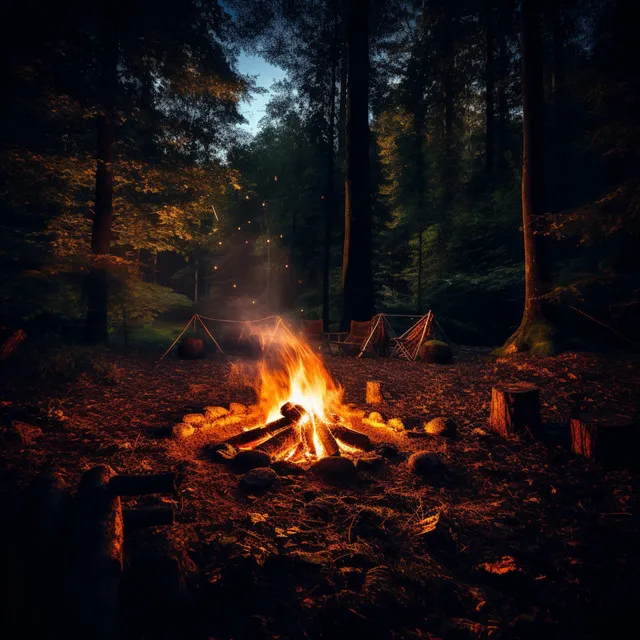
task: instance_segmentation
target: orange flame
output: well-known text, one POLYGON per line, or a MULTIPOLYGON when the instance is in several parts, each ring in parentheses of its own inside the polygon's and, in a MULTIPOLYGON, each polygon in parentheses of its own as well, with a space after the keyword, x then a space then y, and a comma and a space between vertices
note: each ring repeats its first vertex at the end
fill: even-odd
MULTIPOLYGON (((343 389, 330 377, 321 360, 306 343, 294 335, 283 323, 279 322, 274 329, 262 331, 258 334, 267 355, 258 365, 259 377, 257 387, 259 407, 269 423, 281 417, 280 408, 287 402, 304 407, 306 414, 300 421, 300 428, 311 423, 316 457, 320 458, 326 455, 317 430, 317 422, 332 423, 332 414, 341 414, 343 389)), ((286 452, 288 457, 293 456, 295 451, 286 452)))

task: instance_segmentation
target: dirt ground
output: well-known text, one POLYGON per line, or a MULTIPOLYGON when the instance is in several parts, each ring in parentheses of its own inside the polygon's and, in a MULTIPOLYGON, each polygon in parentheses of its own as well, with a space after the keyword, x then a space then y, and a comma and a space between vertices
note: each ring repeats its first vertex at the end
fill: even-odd
POLYGON ((170 428, 186 413, 203 411, 204 406, 254 402, 256 394, 225 360, 187 361, 107 354, 104 377, 81 374, 71 382, 53 381, 0 398, 2 417, 2 495, 6 513, 19 517, 22 494, 39 471, 55 468, 74 488, 83 472, 97 464, 108 464, 118 473, 178 472, 181 483, 175 495, 143 499, 141 503, 174 505, 176 525, 126 532, 123 636, 133 638, 393 638, 588 638, 623 637, 625 625, 633 625, 638 596, 640 518, 637 507, 638 472, 607 469, 572 456, 567 447, 567 419, 574 408, 639 417, 640 357, 566 353, 554 358, 497 359, 482 350, 460 348, 451 366, 378 359, 327 358, 327 367, 344 389, 346 403, 365 409, 365 381, 381 380, 384 401, 374 409, 405 421, 406 433, 367 430, 384 460, 380 469, 360 473, 346 486, 329 485, 307 470, 280 478, 280 486, 256 497, 238 491, 239 475, 204 453, 205 444, 218 440, 217 434, 197 435, 183 442, 170 437, 170 428), (529 381, 540 387, 545 443, 527 436, 507 441, 487 432, 491 387, 498 382, 529 381), (166 571, 187 576, 176 596, 148 576, 140 557, 156 539, 169 540, 176 566, 166 571), (426 481, 408 469, 407 457, 418 450, 438 453, 445 471, 426 481), (456 440, 425 435, 422 422, 437 416, 453 418, 459 426, 456 440), (436 515, 440 523, 434 532, 425 525, 436 515))

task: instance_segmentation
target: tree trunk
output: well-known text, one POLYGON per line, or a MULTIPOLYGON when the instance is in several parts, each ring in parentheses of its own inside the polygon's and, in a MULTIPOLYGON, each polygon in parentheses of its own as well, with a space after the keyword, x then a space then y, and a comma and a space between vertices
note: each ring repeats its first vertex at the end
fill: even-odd
POLYGON ((330 332, 330 290, 331 256, 332 225, 334 213, 335 200, 334 193, 334 165, 335 153, 334 149, 335 133, 336 101, 336 81, 338 58, 338 1, 334 0, 334 27, 332 49, 330 108, 327 141, 327 159, 324 201, 324 238, 322 303, 323 307, 323 328, 325 332, 330 332))
POLYGON ((522 215, 523 222, 525 269, 525 305, 521 324, 502 349, 505 354, 526 351, 537 354, 548 355, 554 352, 552 329, 548 315, 549 302, 545 299, 551 287, 551 278, 545 238, 540 232, 540 215, 544 213, 543 140, 544 133, 543 122, 544 99, 542 53, 539 0, 523 0, 521 37, 523 112, 522 215))
POLYGON ((345 227, 343 269, 343 312, 341 326, 345 331, 353 320, 369 320, 374 314, 374 293, 372 269, 372 229, 370 193, 369 132, 368 116, 369 72, 368 17, 369 0, 349 0, 347 34, 348 56, 348 82, 346 128, 345 179, 345 227))
MULTIPOLYGON (((103 35, 101 91, 101 107, 97 118, 98 136, 95 197, 91 242, 92 253, 97 257, 109 254, 112 231, 113 207, 113 164, 115 160, 115 97, 117 86, 118 41, 113 25, 107 25, 103 35)), ((88 342, 97 343, 108 343, 108 290, 107 273, 104 266, 97 265, 92 268, 87 283, 87 303, 86 334, 88 342)))
POLYGON ((498 23, 498 37, 499 41, 497 65, 497 115, 495 144, 497 148, 496 161, 496 169, 499 177, 504 176, 507 167, 506 154, 508 145, 507 138, 508 109, 506 89, 508 83, 509 65, 509 56, 507 46, 508 31, 507 4, 504 0, 499 4, 498 23))
POLYGON ((494 163, 494 148, 495 144, 494 123, 494 86, 495 82, 494 65, 494 49, 493 0, 485 0, 485 34, 486 38, 485 49, 485 92, 486 96, 485 127, 485 173, 489 184, 491 184, 493 179, 494 163))

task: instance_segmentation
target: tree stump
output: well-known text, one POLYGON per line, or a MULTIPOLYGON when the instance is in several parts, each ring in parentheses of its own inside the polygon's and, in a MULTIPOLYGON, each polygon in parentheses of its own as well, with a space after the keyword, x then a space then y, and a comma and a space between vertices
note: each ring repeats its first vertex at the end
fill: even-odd
POLYGON ((535 386, 524 382, 494 387, 492 391, 491 412, 489 420, 489 426, 495 432, 505 437, 510 437, 518 433, 526 431, 535 432, 540 425, 539 389, 535 386))
POLYGON ((578 414, 570 419, 570 426, 571 446, 573 453, 605 464, 620 465, 631 465, 637 455, 637 444, 640 439, 637 421, 625 416, 613 414, 606 415, 578 414))
POLYGON ((366 404, 377 404, 382 402, 381 387, 380 381, 366 381, 366 404))

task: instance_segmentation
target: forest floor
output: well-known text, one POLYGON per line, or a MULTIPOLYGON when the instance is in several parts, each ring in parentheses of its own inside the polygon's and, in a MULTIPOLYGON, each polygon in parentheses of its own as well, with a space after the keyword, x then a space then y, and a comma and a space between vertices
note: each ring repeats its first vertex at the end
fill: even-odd
POLYGON ((460 348, 451 366, 376 359, 326 358, 327 368, 344 388, 346 402, 365 409, 365 380, 381 380, 384 402, 374 408, 385 416, 404 419, 407 432, 367 431, 378 448, 386 445, 384 464, 377 471, 360 472, 348 486, 330 486, 308 471, 281 477, 279 487, 256 497, 238 492, 239 475, 202 453, 215 434, 176 441, 169 430, 186 413, 203 411, 204 406, 255 402, 254 392, 230 374, 229 364, 220 360, 184 361, 117 354, 103 355, 101 377, 83 373, 71 381, 47 380, 35 387, 0 397, 2 424, 2 496, 7 505, 21 503, 17 497, 40 470, 54 467, 74 488, 83 472, 96 464, 108 464, 120 473, 178 472, 182 481, 175 495, 143 500, 147 503, 172 503, 176 511, 176 525, 126 532, 125 554, 128 566, 154 537, 169 539, 187 579, 187 597, 162 606, 162 594, 144 579, 127 611, 125 637, 222 638, 585 638, 622 637, 626 623, 635 626, 640 574, 640 512, 637 506, 638 472, 606 469, 571 455, 567 447, 566 425, 572 406, 639 416, 640 357, 567 353, 556 357, 496 359, 485 350, 460 348), (492 384, 515 381, 533 382, 540 387, 543 423, 551 437, 543 444, 527 436, 506 441, 487 431, 492 384), (433 481, 425 481, 408 470, 407 457, 415 451, 437 452, 446 471, 433 481), (436 416, 456 419, 459 428, 456 440, 425 435, 421 423, 436 416), (427 532, 426 519, 438 514, 444 530, 427 532))

